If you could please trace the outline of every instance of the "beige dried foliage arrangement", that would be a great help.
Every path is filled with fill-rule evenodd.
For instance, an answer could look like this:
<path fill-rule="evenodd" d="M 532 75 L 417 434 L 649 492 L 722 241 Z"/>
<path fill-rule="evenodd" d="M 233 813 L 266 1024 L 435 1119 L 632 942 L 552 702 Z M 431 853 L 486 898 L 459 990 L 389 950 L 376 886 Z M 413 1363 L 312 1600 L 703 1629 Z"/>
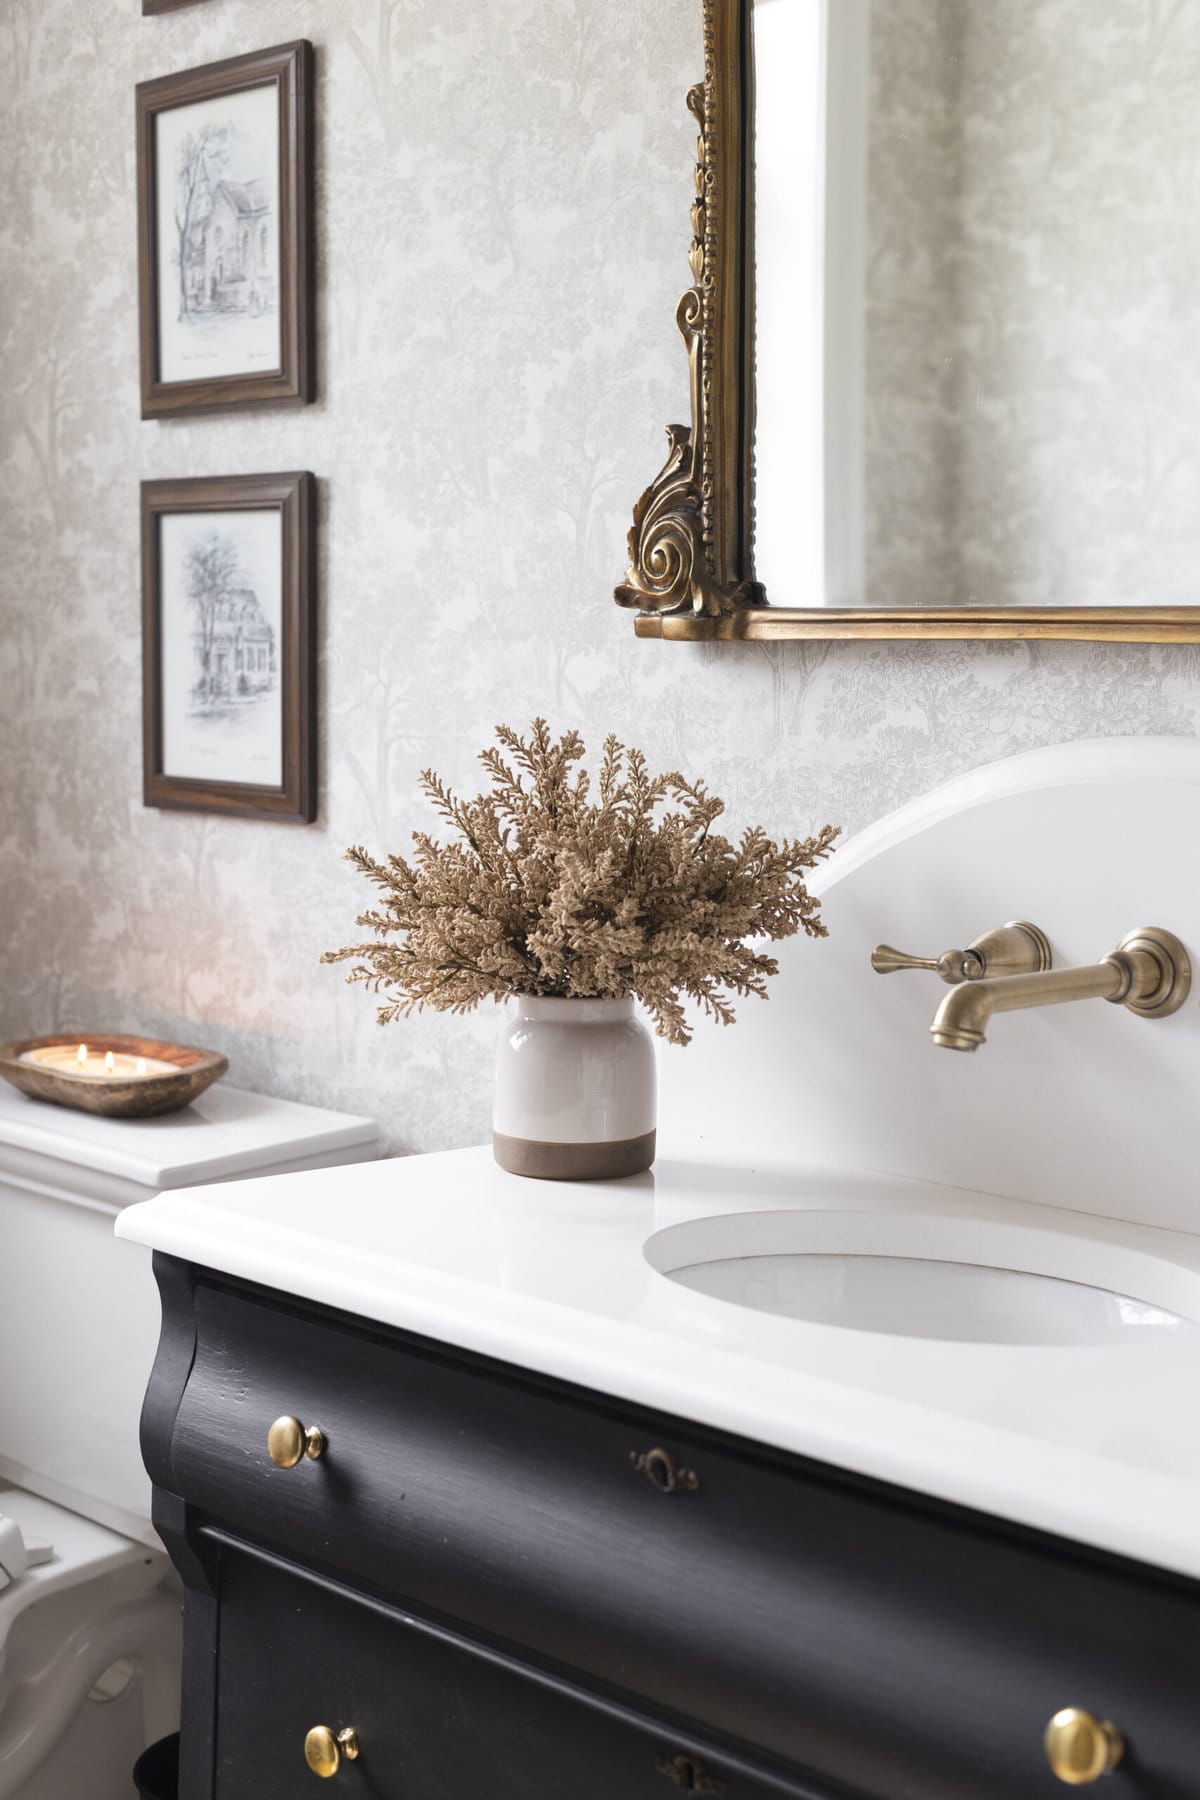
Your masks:
<path fill-rule="evenodd" d="M 762 995 L 778 964 L 751 940 L 828 935 L 802 876 L 830 852 L 839 829 L 827 825 L 813 838 L 775 843 L 755 826 L 735 844 L 712 829 L 725 804 L 675 771 L 652 777 L 642 753 L 608 737 L 595 787 L 581 764 L 586 747 L 576 731 L 554 741 L 544 720 L 534 720 L 527 739 L 503 725 L 495 733 L 499 748 L 480 753 L 492 791 L 461 800 L 429 769 L 421 775 L 422 790 L 460 841 L 443 843 L 416 831 L 413 861 L 394 854 L 381 863 L 357 846 L 346 857 L 379 889 L 381 902 L 357 921 L 374 939 L 324 954 L 323 962 L 353 961 L 348 979 L 384 996 L 377 1015 L 382 1025 L 426 1006 L 457 1013 L 519 993 L 562 998 L 638 998 L 662 1037 L 680 1045 L 690 1040 L 683 999 L 725 1024 L 736 1017 L 729 996 Z"/>

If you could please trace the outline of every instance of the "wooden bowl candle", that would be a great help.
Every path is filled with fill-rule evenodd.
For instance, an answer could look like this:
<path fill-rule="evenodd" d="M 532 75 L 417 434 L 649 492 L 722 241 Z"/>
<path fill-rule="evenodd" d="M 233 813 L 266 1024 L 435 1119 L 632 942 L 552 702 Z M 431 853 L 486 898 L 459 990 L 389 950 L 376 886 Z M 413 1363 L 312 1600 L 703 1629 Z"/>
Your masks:
<path fill-rule="evenodd" d="M 188 1105 L 228 1070 L 228 1060 L 223 1054 L 135 1036 L 73 1033 L 19 1040 L 0 1045 L 0 1075 L 32 1098 L 103 1116 L 126 1118 L 160 1116 Z"/>

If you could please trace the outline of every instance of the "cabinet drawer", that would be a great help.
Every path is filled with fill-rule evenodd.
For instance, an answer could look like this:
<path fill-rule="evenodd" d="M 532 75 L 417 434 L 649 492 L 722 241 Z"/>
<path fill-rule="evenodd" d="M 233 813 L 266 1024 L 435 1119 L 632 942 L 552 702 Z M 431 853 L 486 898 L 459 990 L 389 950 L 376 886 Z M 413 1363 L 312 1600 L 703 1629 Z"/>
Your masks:
<path fill-rule="evenodd" d="M 384 1608 L 228 1548 L 222 1551 L 217 1693 L 218 1723 L 214 1800 L 290 1800 L 316 1787 L 305 1766 L 304 1739 L 313 1726 L 354 1730 L 361 1754 L 341 1766 L 330 1794 L 374 1800 L 461 1800 L 492 1793 L 514 1800 L 663 1800 L 681 1792 L 747 1800 L 833 1800 L 811 1788 L 788 1784 L 614 1706 L 609 1706 Z"/>
<path fill-rule="evenodd" d="M 566 1668 L 827 1781 L 882 1800 L 1053 1800 L 1062 1792 L 1042 1757 L 1042 1729 L 1057 1709 L 1074 1704 L 1117 1721 L 1131 1749 L 1106 1791 L 1116 1800 L 1196 1800 L 1200 1734 L 1193 1701 L 1200 1681 L 1200 1609 L 1193 1584 L 1176 1583 L 861 1483 L 694 1428 L 361 1327 L 329 1322 L 211 1281 L 195 1287 L 196 1353 L 174 1428 L 169 1465 L 176 1492 L 236 1533 L 543 1662 Z M 327 1433 L 324 1456 L 277 1470 L 265 1452 L 270 1422 L 287 1411 Z M 630 1461 L 659 1447 L 694 1478 L 665 1493 Z"/>

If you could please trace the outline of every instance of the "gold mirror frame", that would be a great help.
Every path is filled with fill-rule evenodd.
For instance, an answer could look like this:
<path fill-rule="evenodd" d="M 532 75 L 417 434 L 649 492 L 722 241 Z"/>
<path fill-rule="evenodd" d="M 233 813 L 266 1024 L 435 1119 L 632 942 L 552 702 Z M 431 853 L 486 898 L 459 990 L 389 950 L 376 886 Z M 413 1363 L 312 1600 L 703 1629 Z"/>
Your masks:
<path fill-rule="evenodd" d="M 630 567 L 615 595 L 618 604 L 636 611 L 635 631 L 641 637 L 732 642 L 792 639 L 1068 639 L 1137 642 L 1200 642 L 1200 607 L 788 608 L 771 606 L 754 573 L 754 426 L 753 61 L 752 0 L 703 0 L 704 81 L 687 96 L 700 128 L 690 256 L 694 284 L 682 297 L 676 314 L 690 366 L 692 424 L 668 426 L 669 456 L 664 468 L 638 501 L 629 538 Z"/>

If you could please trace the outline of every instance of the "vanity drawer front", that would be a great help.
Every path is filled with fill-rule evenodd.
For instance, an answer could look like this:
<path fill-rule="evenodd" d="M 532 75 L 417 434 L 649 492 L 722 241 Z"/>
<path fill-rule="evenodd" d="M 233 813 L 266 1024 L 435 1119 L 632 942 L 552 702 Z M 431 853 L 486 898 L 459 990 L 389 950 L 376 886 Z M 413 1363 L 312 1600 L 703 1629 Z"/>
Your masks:
<path fill-rule="evenodd" d="M 171 1461 L 175 1491 L 241 1535 L 615 1689 L 879 1800 L 1051 1800 L 1063 1791 L 1047 1770 L 1040 1743 L 1047 1720 L 1070 1704 L 1116 1720 L 1133 1746 L 1112 1800 L 1195 1800 L 1200 1754 L 1200 1607 L 1190 1584 L 1171 1584 L 872 1488 L 705 1432 L 356 1327 L 317 1320 L 276 1303 L 201 1281 L 196 1290 L 197 1353 L 175 1424 Z M 281 1471 L 266 1456 L 268 1425 L 284 1410 L 327 1432 L 325 1456 Z M 665 1494 L 629 1461 L 661 1446 L 699 1482 Z"/>
<path fill-rule="evenodd" d="M 664 1800 L 682 1791 L 734 1800 L 827 1800 L 828 1793 L 784 1782 L 699 1743 L 410 1619 L 299 1574 L 225 1547 L 221 1556 L 214 1800 L 292 1800 L 315 1787 L 303 1757 L 306 1734 L 315 1726 L 356 1732 L 360 1755 L 338 1768 L 331 1793 L 372 1800 L 466 1800 L 475 1795 L 502 1795 L 505 1800 Z"/>

